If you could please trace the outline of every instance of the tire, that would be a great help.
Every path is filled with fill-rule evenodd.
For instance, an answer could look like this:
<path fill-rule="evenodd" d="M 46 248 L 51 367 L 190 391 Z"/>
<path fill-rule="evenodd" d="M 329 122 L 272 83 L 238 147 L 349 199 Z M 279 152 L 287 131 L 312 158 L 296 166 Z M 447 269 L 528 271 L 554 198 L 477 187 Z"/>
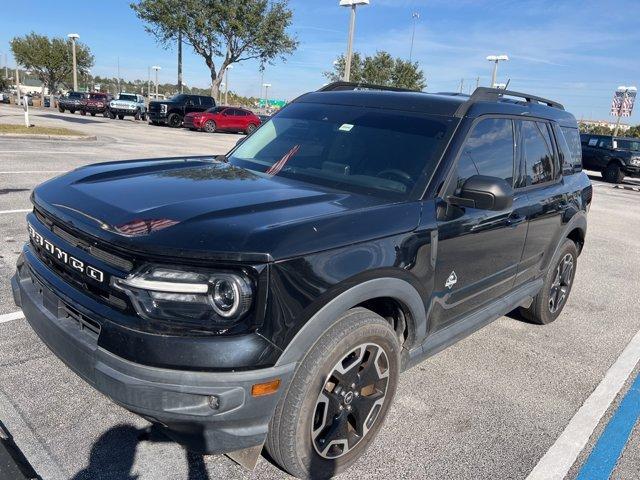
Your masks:
<path fill-rule="evenodd" d="M 272 459 L 293 476 L 303 478 L 328 478 L 345 470 L 363 454 L 382 426 L 396 390 L 400 367 L 400 346 L 394 330 L 385 319 L 364 308 L 355 308 L 346 312 L 322 335 L 300 363 L 286 391 L 277 406 L 271 422 L 265 446 Z M 366 381 L 354 388 L 367 374 L 377 382 L 365 386 Z M 344 431 L 328 428 L 336 425 L 344 425 Z M 342 442 L 335 443 L 344 433 L 347 446 Z M 347 423 L 356 425 L 357 430 L 347 430 Z M 339 382 L 335 373 L 348 382 Z M 359 365 L 366 367 L 361 372 Z M 337 368 L 344 370 L 339 374 Z M 362 394 L 365 390 L 371 393 Z"/>
<path fill-rule="evenodd" d="M 94 117 L 96 116 L 96 113 L 95 112 L 91 112 L 91 116 Z"/>
<path fill-rule="evenodd" d="M 215 133 L 217 128 L 216 124 L 213 120 L 209 120 L 204 124 L 203 129 L 204 131 L 208 133 Z"/>
<path fill-rule="evenodd" d="M 86 111 L 82 110 L 81 109 L 80 113 L 82 116 L 86 116 Z"/>
<path fill-rule="evenodd" d="M 104 118 L 110 118 L 110 112 L 108 110 L 104 110 L 102 113 Z"/>
<path fill-rule="evenodd" d="M 140 118 L 141 118 L 142 121 L 146 121 L 147 119 L 147 115 L 145 111 L 144 113 L 142 113 Z"/>
<path fill-rule="evenodd" d="M 139 109 L 138 111 L 137 109 L 134 115 L 134 119 L 136 120 L 140 120 L 141 117 Z"/>
<path fill-rule="evenodd" d="M 561 313 L 565 305 L 570 294 L 574 279 L 577 265 L 578 250 L 576 245 L 571 239 L 566 239 L 550 265 L 545 278 L 543 286 L 531 305 L 528 309 L 520 308 L 520 312 L 525 319 L 533 323 L 544 325 L 551 323 L 556 320 Z M 566 262 L 570 262 L 570 270 L 566 270 L 569 266 Z"/>
<path fill-rule="evenodd" d="M 149 122 L 151 125 L 158 126 L 159 124 L 159 122 L 155 121 L 151 121 Z"/>
<path fill-rule="evenodd" d="M 603 177 L 606 182 L 617 184 L 622 183 L 624 177 L 624 173 L 621 169 L 619 164 L 614 161 L 609 163 L 603 173 Z"/>
<path fill-rule="evenodd" d="M 115 113 L 111 112 L 108 113 L 110 119 L 115 119 L 116 117 Z"/>
<path fill-rule="evenodd" d="M 123 120 L 124 119 L 124 115 L 123 114 L 119 114 L 118 117 L 119 120 Z"/>
<path fill-rule="evenodd" d="M 181 115 L 177 113 L 173 113 L 169 115 L 168 120 L 168 125 L 173 128 L 178 128 L 182 125 L 183 119 Z"/>
<path fill-rule="evenodd" d="M 75 114 L 75 110 L 70 110 L 68 111 L 72 114 Z"/>
<path fill-rule="evenodd" d="M 65 111 L 66 110 L 62 107 L 59 107 L 58 109 L 60 113 L 64 113 Z"/>
<path fill-rule="evenodd" d="M 249 124 L 247 127 L 246 132 L 245 130 L 246 135 L 250 135 L 256 130 L 257 126 L 253 124 Z"/>

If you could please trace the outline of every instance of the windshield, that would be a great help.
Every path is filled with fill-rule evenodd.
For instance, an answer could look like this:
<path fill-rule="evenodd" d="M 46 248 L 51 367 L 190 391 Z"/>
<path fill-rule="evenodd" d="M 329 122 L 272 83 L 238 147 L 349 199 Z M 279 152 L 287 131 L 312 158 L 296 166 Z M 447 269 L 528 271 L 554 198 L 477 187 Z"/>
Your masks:
<path fill-rule="evenodd" d="M 90 99 L 101 100 L 105 98 L 106 96 L 105 94 L 97 93 L 92 93 L 88 95 Z"/>
<path fill-rule="evenodd" d="M 230 163 L 269 176 L 282 176 L 312 183 L 318 183 L 346 190 L 407 197 L 422 174 L 430 176 L 435 166 L 434 154 L 442 145 L 448 126 L 445 118 L 408 112 L 349 106 L 297 103 L 288 106 L 260 128 L 236 149 L 229 158 Z"/>
<path fill-rule="evenodd" d="M 635 151 L 640 151 L 640 140 L 616 139 L 616 142 L 617 148 L 626 150 Z"/>
<path fill-rule="evenodd" d="M 136 95 L 130 94 L 120 94 L 118 98 L 118 100 L 135 102 L 138 100 L 137 99 Z"/>
<path fill-rule="evenodd" d="M 214 107 L 206 110 L 207 113 L 219 113 L 229 107 Z"/>
<path fill-rule="evenodd" d="M 185 94 L 177 94 L 170 98 L 170 101 L 174 102 L 181 103 L 185 101 L 187 97 Z"/>
<path fill-rule="evenodd" d="M 68 98 L 71 99 L 82 99 L 84 96 L 84 94 L 79 92 L 71 92 L 68 94 Z"/>

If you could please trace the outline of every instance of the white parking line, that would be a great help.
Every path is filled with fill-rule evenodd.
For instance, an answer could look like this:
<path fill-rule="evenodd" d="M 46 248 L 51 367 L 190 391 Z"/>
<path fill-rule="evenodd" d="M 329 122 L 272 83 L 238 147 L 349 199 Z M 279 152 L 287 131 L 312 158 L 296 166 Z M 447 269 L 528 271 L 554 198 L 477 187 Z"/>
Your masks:
<path fill-rule="evenodd" d="M 14 312 L 8 314 L 4 314 L 0 315 L 0 324 L 24 318 L 24 314 L 21 310 L 20 311 Z"/>
<path fill-rule="evenodd" d="M 0 214 L 6 214 L 23 213 L 27 213 L 32 211 L 32 209 L 18 209 L 16 210 L 8 210 L 0 211 Z"/>
<path fill-rule="evenodd" d="M 564 478 L 587 443 L 593 432 L 611 404 L 640 360 L 640 332 L 638 332 L 629 343 L 615 362 L 610 368 L 601 382 L 584 403 L 555 442 L 534 468 L 528 476 L 526 480 L 560 480 Z"/>

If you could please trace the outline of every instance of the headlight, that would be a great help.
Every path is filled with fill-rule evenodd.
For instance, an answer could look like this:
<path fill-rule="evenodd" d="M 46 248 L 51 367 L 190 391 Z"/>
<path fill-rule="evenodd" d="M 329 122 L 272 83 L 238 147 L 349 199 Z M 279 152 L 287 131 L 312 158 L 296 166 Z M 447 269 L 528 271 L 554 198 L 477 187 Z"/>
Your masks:
<path fill-rule="evenodd" d="M 165 104 L 161 104 L 161 108 L 160 109 L 161 113 L 166 113 L 167 111 L 167 105 Z"/>
<path fill-rule="evenodd" d="M 638 166 L 640 166 L 640 156 L 633 156 L 635 157 L 631 157 L 630 161 L 631 165 Z"/>
<path fill-rule="evenodd" d="M 124 279 L 114 277 L 112 281 L 114 287 L 123 291 L 129 296 L 138 314 L 144 318 L 173 321 L 194 321 L 210 323 L 216 326 L 225 325 L 237 320 L 247 313 L 251 306 L 253 289 L 251 281 L 244 274 L 227 272 L 215 273 L 185 271 L 162 267 L 149 267 Z"/>

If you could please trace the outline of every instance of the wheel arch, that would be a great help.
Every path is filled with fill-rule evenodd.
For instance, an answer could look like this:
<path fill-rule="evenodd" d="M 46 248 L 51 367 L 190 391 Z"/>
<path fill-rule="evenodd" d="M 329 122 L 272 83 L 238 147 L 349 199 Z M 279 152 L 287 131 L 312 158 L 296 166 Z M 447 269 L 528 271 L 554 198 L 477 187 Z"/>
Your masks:
<path fill-rule="evenodd" d="M 405 280 L 391 277 L 383 277 L 369 280 L 354 286 L 338 295 L 316 312 L 296 334 L 284 350 L 277 362 L 276 366 L 299 361 L 325 331 L 330 328 L 343 313 L 352 308 L 357 307 L 367 308 L 391 322 L 397 334 L 405 340 L 404 348 L 408 348 L 425 335 L 427 322 L 425 306 L 422 298 L 414 286 Z"/>

